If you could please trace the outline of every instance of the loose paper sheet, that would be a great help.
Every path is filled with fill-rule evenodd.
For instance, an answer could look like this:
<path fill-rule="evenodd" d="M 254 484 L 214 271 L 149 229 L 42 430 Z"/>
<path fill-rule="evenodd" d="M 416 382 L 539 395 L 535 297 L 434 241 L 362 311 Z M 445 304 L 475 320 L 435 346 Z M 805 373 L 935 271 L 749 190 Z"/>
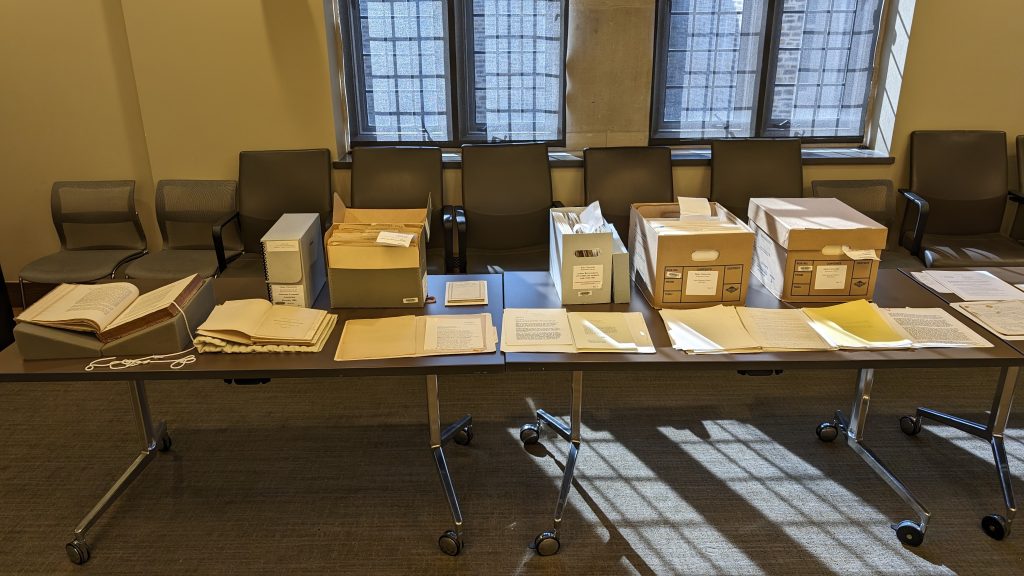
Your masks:
<path fill-rule="evenodd" d="M 977 302 L 969 302 L 955 303 L 951 305 L 976 321 L 980 324 L 1005 340 L 1024 340 L 1024 302 L 1017 300 L 1009 301 Z"/>
<path fill-rule="evenodd" d="M 845 255 L 853 260 L 881 260 L 874 249 L 855 249 L 844 245 L 842 247 L 842 251 Z"/>
<path fill-rule="evenodd" d="M 424 321 L 424 352 L 431 352 L 442 351 L 449 352 L 475 352 L 483 350 L 485 337 L 483 324 L 479 315 L 468 315 L 464 316 L 451 315 L 447 316 L 425 316 Z"/>
<path fill-rule="evenodd" d="M 655 353 L 654 347 L 641 313 L 635 312 L 630 313 L 610 312 L 570 312 L 569 320 L 577 352 L 626 352 Z"/>
<path fill-rule="evenodd" d="M 804 308 L 803 312 L 811 321 L 811 325 L 829 344 L 842 349 L 896 349 L 912 347 L 912 341 L 907 333 L 884 317 L 876 306 L 864 300 L 858 300 L 837 305 L 819 308 Z"/>
<path fill-rule="evenodd" d="M 334 360 L 356 360 L 415 356 L 416 350 L 416 317 L 411 315 L 387 318 L 350 320 L 345 324 Z"/>
<path fill-rule="evenodd" d="M 687 310 L 664 309 L 660 311 L 674 348 L 693 353 L 736 353 L 760 351 L 760 347 L 745 329 L 734 307 L 718 305 L 712 307 Z"/>
<path fill-rule="evenodd" d="M 564 309 L 518 309 L 510 308 L 504 310 L 501 350 L 508 352 L 574 352 L 575 348 L 567 313 Z"/>
<path fill-rule="evenodd" d="M 744 326 L 753 338 L 766 351 L 799 351 L 828 350 L 832 348 L 810 325 L 806 316 L 800 309 L 769 309 L 740 307 L 737 312 Z"/>
<path fill-rule="evenodd" d="M 926 271 L 922 271 L 918 272 L 911 272 L 912 277 L 918 282 L 927 288 L 937 293 L 946 294 L 952 293 L 952 290 L 947 286 L 937 280 Z"/>
<path fill-rule="evenodd" d="M 980 271 L 948 271 L 930 270 L 924 272 L 941 284 L 947 286 L 949 290 L 962 300 L 968 301 L 1024 300 L 1024 292 L 988 272 Z"/>
<path fill-rule="evenodd" d="M 941 308 L 894 308 L 892 309 L 881 309 L 883 313 L 907 332 L 914 342 L 914 348 L 939 347 L 992 347 L 993 345 Z"/>
<path fill-rule="evenodd" d="M 678 196 L 677 200 L 680 212 L 680 217 L 687 216 L 711 216 L 711 210 L 709 201 L 704 198 L 698 198 Z"/>
<path fill-rule="evenodd" d="M 411 234 L 385 231 L 380 231 L 377 237 L 376 243 L 390 246 L 409 247 L 415 238 L 415 234 Z"/>

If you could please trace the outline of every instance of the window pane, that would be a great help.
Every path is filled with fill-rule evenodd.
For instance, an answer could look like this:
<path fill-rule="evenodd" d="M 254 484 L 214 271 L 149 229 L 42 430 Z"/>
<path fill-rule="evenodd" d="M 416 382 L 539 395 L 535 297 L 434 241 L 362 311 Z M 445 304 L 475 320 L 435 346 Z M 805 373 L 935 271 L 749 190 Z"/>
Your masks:
<path fill-rule="evenodd" d="M 831 137 L 861 137 L 872 75 L 881 0 L 784 0 L 781 20 L 778 27 L 779 51 L 774 77 L 770 115 L 765 126 L 766 136 Z"/>
<path fill-rule="evenodd" d="M 360 139 L 383 141 L 445 141 L 449 139 L 448 102 L 449 89 L 446 72 L 445 0 L 359 0 L 357 23 L 361 50 L 353 69 L 362 74 L 361 84 L 365 103 L 361 106 Z"/>
<path fill-rule="evenodd" d="M 506 141 L 557 140 L 561 138 L 563 110 L 563 0 L 472 0 L 472 61 L 467 67 L 472 75 L 470 99 L 473 105 L 473 116 L 469 131 L 482 132 L 485 141 Z"/>
<path fill-rule="evenodd" d="M 661 100 L 654 121 L 654 136 L 661 138 L 699 139 L 753 136 L 759 81 L 758 74 L 767 0 L 671 0 L 669 7 L 668 21 L 663 23 L 661 29 L 668 36 L 664 41 L 665 53 L 661 55 L 664 68 L 664 84 L 659 86 L 661 93 L 655 96 Z"/>

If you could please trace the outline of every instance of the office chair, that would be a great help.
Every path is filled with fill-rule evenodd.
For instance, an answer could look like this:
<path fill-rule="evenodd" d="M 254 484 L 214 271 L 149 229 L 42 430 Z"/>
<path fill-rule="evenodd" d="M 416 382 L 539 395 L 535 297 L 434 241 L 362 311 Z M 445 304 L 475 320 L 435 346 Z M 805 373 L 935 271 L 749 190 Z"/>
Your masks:
<path fill-rule="evenodd" d="M 445 262 L 452 259 L 452 242 L 450 230 L 446 233 L 443 228 L 441 215 L 443 206 L 443 175 L 441 149 L 436 147 L 363 147 L 352 150 L 351 195 L 352 208 L 396 209 L 425 207 L 429 196 L 431 209 L 427 262 L 428 273 L 439 274 L 446 272 Z"/>
<path fill-rule="evenodd" d="M 14 341 L 13 330 L 15 324 L 14 319 L 13 310 L 2 269 L 0 269 L 0 286 L 4 287 L 0 293 L 0 350 L 4 349 Z"/>
<path fill-rule="evenodd" d="M 898 198 L 891 180 L 813 180 L 811 184 L 811 197 L 836 198 L 884 226 L 888 229 L 886 248 L 882 251 L 880 268 L 903 268 L 922 269 L 923 265 L 920 261 L 899 245 L 899 229 Z"/>
<path fill-rule="evenodd" d="M 162 251 L 147 254 L 129 263 L 124 271 L 127 278 L 175 280 L 194 274 L 211 278 L 223 271 L 229 262 L 241 255 L 242 247 L 238 232 L 237 220 L 228 228 L 226 239 L 221 221 L 237 212 L 237 185 L 235 181 L 193 180 L 162 180 L 157 183 L 155 199 L 157 219 L 163 241 Z M 221 241 L 225 258 L 223 262 L 219 261 L 215 244 L 217 237 Z"/>
<path fill-rule="evenodd" d="M 552 200 L 551 180 L 546 145 L 539 143 L 513 144 L 462 145 L 462 206 L 445 206 L 444 219 L 456 224 L 458 253 L 453 257 L 452 268 L 471 273 L 548 270 L 549 208 L 562 205 Z"/>
<path fill-rule="evenodd" d="M 134 202 L 134 180 L 118 181 L 63 181 L 54 183 L 51 190 L 51 215 L 60 243 L 60 251 L 33 261 L 23 267 L 19 274 L 19 285 L 23 306 L 26 305 L 25 282 L 50 284 L 91 282 L 107 277 L 112 277 L 119 266 L 146 253 L 146 241 Z"/>
<path fill-rule="evenodd" d="M 244 151 L 239 154 L 239 172 L 238 187 L 239 211 L 220 223 L 224 227 L 237 217 L 240 230 L 243 254 L 230 263 L 221 275 L 225 277 L 264 277 L 261 238 L 284 213 L 319 213 L 323 231 L 331 226 L 333 206 L 330 151 L 326 149 L 301 150 Z M 218 262 L 227 260 L 227 251 L 218 249 Z"/>
<path fill-rule="evenodd" d="M 668 147 L 609 147 L 609 148 L 584 148 L 584 185 L 585 205 L 599 200 L 604 218 L 614 226 L 620 237 L 625 242 L 629 233 L 630 208 L 633 203 L 662 202 L 675 202 L 672 174 L 671 151 Z"/>
<path fill-rule="evenodd" d="M 947 268 L 981 266 L 1024 266 L 1024 246 L 1001 234 L 1000 230 L 1007 200 L 1020 202 L 1022 198 L 1008 191 L 1007 173 L 1006 134 L 1000 131 L 915 131 L 911 133 L 910 154 L 910 188 L 900 191 L 909 201 L 904 221 L 914 214 L 913 225 L 908 227 L 901 238 L 903 244 L 929 268 Z"/>
<path fill-rule="evenodd" d="M 800 139 L 729 139 L 712 141 L 711 168 L 711 187 L 710 200 L 717 202 L 740 219 L 746 221 L 749 198 L 793 198 L 803 196 L 803 178 Z"/>

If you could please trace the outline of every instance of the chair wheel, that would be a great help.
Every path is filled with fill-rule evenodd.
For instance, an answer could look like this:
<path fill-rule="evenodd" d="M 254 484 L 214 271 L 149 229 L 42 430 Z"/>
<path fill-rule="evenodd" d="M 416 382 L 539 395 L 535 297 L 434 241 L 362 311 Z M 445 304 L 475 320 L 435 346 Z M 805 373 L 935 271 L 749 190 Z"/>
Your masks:
<path fill-rule="evenodd" d="M 438 538 L 438 544 L 441 551 L 450 556 L 457 556 L 461 551 L 463 547 L 463 543 L 461 538 L 454 530 L 448 530 Z"/>
<path fill-rule="evenodd" d="M 545 531 L 538 535 L 535 539 L 533 548 L 541 556 L 550 556 L 556 554 L 560 548 L 560 542 L 556 534 L 551 531 Z"/>
<path fill-rule="evenodd" d="M 912 521 L 905 520 L 894 526 L 897 537 L 902 544 L 912 547 L 916 547 L 922 544 L 924 537 L 924 533 L 918 524 Z"/>
<path fill-rule="evenodd" d="M 912 436 L 917 435 L 922 429 L 922 422 L 920 418 L 912 416 L 902 416 L 899 421 L 899 425 L 902 432 L 907 435 Z"/>
<path fill-rule="evenodd" d="M 170 450 L 173 445 L 173 441 L 169 435 L 165 434 L 157 443 L 157 449 L 161 452 L 166 452 Z"/>
<path fill-rule="evenodd" d="M 90 549 L 86 542 L 79 540 L 74 540 L 68 543 L 65 548 L 68 558 L 73 564 L 80 565 L 86 563 L 90 557 Z"/>
<path fill-rule="evenodd" d="M 467 425 L 467 426 L 457 431 L 452 438 L 455 443 L 461 445 L 466 445 L 470 444 L 474 436 L 472 425 Z"/>
<path fill-rule="evenodd" d="M 1009 529 L 1007 520 L 1004 516 L 996 514 L 992 514 L 982 518 L 981 522 L 981 526 L 985 534 L 997 541 L 1002 540 L 1008 535 Z"/>
<path fill-rule="evenodd" d="M 834 422 L 823 422 L 816 427 L 816 434 L 819 439 L 824 442 L 833 442 L 838 436 L 838 429 Z"/>
<path fill-rule="evenodd" d="M 535 423 L 529 423 L 521 426 L 519 435 L 520 439 L 524 445 L 536 444 L 539 440 L 539 425 Z"/>

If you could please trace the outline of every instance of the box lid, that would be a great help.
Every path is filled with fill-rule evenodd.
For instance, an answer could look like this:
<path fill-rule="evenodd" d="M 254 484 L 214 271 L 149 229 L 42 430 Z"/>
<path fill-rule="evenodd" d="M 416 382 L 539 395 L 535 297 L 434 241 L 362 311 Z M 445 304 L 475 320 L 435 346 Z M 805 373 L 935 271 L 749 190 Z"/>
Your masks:
<path fill-rule="evenodd" d="M 359 209 L 347 207 L 339 195 L 334 194 L 333 223 L 363 223 L 367 224 L 380 223 L 391 223 L 420 224 L 424 225 L 425 229 L 429 229 L 430 202 L 429 197 L 425 200 L 425 207 L 421 208 L 399 209 Z"/>
<path fill-rule="evenodd" d="M 790 250 L 820 250 L 827 246 L 846 246 L 852 249 L 885 249 L 888 229 L 835 198 L 751 198 L 748 207 L 749 221 L 763 230 L 780 245 Z"/>

